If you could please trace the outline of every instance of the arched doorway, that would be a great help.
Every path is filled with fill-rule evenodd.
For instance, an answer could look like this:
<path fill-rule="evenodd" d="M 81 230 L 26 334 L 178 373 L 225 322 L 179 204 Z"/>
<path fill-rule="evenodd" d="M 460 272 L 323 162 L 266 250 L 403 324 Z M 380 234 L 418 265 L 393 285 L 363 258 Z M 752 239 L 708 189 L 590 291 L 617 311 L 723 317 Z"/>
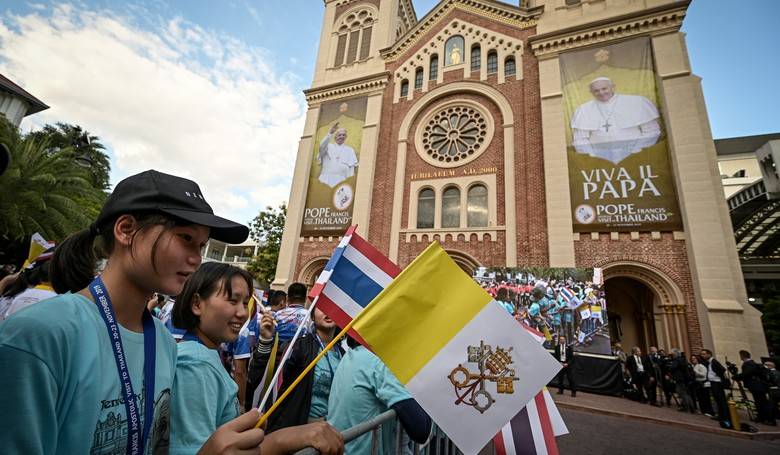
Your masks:
<path fill-rule="evenodd" d="M 627 353 L 634 346 L 639 346 L 643 352 L 648 352 L 649 346 L 658 346 L 655 317 L 656 296 L 650 288 L 638 280 L 623 276 L 619 276 L 607 280 L 605 284 L 606 297 L 608 304 L 608 317 L 611 341 L 613 343 L 620 343 Z"/>
<path fill-rule="evenodd" d="M 627 261 L 608 264 L 603 267 L 608 314 L 611 336 L 615 340 L 619 339 L 626 353 L 633 346 L 639 346 L 645 353 L 651 345 L 667 350 L 678 348 L 686 352 L 690 351 L 686 318 L 684 294 L 672 279 L 659 269 L 643 263 Z"/>
<path fill-rule="evenodd" d="M 480 265 L 475 258 L 470 255 L 466 253 L 454 250 L 446 250 L 447 253 L 460 268 L 470 276 L 473 276 L 475 272 Z"/>
<path fill-rule="evenodd" d="M 328 261 L 329 257 L 318 257 L 307 262 L 300 270 L 297 281 L 306 285 L 309 290 L 312 287 L 323 270 Z"/>

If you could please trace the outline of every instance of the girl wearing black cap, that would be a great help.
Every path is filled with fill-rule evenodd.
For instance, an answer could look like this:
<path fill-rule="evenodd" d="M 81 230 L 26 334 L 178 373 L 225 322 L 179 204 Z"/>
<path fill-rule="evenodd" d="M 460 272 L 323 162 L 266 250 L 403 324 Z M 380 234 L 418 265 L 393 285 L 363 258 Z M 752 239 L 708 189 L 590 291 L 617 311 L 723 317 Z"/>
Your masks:
<path fill-rule="evenodd" d="M 50 266 L 52 284 L 59 295 L 13 315 L 0 325 L 0 410 L 0 447 L 6 453 L 116 453 L 139 454 L 167 452 L 170 422 L 170 396 L 176 364 L 176 345 L 161 322 L 150 316 L 145 304 L 153 292 L 178 296 L 188 277 L 200 266 L 200 250 L 210 237 L 229 243 L 241 243 L 248 235 L 248 228 L 216 216 L 193 181 L 149 170 L 120 181 L 90 228 L 70 236 L 58 245 Z M 250 429 L 259 416 L 252 411 L 220 428 L 203 447 L 203 454 L 241 449 L 259 452 L 263 431 Z M 96 265 L 99 258 L 107 259 L 104 271 L 96 277 Z"/>

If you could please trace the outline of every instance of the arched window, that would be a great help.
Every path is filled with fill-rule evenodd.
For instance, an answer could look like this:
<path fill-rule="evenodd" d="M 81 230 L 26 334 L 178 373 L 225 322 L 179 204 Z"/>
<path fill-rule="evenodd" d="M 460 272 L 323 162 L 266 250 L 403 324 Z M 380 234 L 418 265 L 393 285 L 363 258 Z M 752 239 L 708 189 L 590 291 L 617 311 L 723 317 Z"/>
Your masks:
<path fill-rule="evenodd" d="M 497 73 L 498 69 L 498 63 L 497 52 L 493 50 L 488 52 L 487 59 L 487 74 L 493 74 Z"/>
<path fill-rule="evenodd" d="M 510 56 L 505 61 L 505 76 L 512 76 L 516 74 L 516 65 L 514 57 Z"/>
<path fill-rule="evenodd" d="M 425 188 L 420 191 L 418 195 L 417 213 L 416 228 L 421 229 L 429 229 L 434 227 L 435 201 L 435 194 L 433 190 L 429 188 Z"/>
<path fill-rule="evenodd" d="M 374 13 L 370 10 L 362 10 L 347 14 L 339 24 L 334 66 L 338 66 L 351 63 L 357 60 L 363 60 L 369 57 L 371 46 L 372 28 L 374 20 Z"/>
<path fill-rule="evenodd" d="M 471 47 L 471 53 L 470 57 L 471 63 L 471 71 L 476 71 L 480 70 L 481 66 L 481 49 L 478 43 Z"/>
<path fill-rule="evenodd" d="M 436 80 L 438 76 L 438 55 L 435 54 L 431 56 L 430 61 L 429 76 L 429 80 Z"/>
<path fill-rule="evenodd" d="M 400 94 L 401 97 L 408 97 L 409 91 L 409 84 L 408 80 L 404 79 L 401 83 Z"/>
<path fill-rule="evenodd" d="M 455 35 L 448 39 L 445 45 L 445 66 L 459 64 L 463 62 L 464 56 L 464 41 L 463 37 Z"/>
<path fill-rule="evenodd" d="M 478 184 L 469 188 L 467 195 L 467 227 L 488 227 L 488 193 L 486 188 L 484 185 Z"/>
<path fill-rule="evenodd" d="M 423 83 L 423 70 L 422 68 L 418 68 L 415 72 L 414 87 L 417 90 L 422 89 Z"/>
<path fill-rule="evenodd" d="M 449 187 L 444 190 L 442 197 L 442 203 L 441 226 L 443 228 L 455 228 L 460 226 L 460 190 L 456 187 Z"/>

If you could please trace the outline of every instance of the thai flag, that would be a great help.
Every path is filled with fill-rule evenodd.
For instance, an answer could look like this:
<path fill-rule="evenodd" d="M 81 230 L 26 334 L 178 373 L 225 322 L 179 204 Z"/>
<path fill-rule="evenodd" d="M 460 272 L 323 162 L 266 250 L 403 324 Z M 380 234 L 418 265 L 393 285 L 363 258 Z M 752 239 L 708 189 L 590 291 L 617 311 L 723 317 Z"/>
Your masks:
<path fill-rule="evenodd" d="M 333 320 L 339 327 L 344 327 L 387 286 L 402 270 L 369 243 L 355 233 L 357 226 L 351 226 L 347 231 L 309 293 L 309 297 L 316 300 L 316 306 Z M 358 341 L 364 341 L 351 330 L 350 335 Z"/>
<path fill-rule="evenodd" d="M 494 438 L 494 444 L 497 455 L 555 455 L 559 454 L 555 438 L 557 436 L 567 434 L 568 431 L 548 391 L 545 389 L 537 394 Z"/>
<path fill-rule="evenodd" d="M 493 438 L 496 455 L 558 455 L 558 451 L 555 437 L 568 434 L 568 430 L 548 390 L 544 388 Z M 540 344 L 546 339 L 541 333 L 529 327 L 522 325 Z"/>
<path fill-rule="evenodd" d="M 575 297 L 573 291 L 572 291 L 567 287 L 562 287 L 559 291 L 559 293 L 564 300 L 567 304 Z"/>

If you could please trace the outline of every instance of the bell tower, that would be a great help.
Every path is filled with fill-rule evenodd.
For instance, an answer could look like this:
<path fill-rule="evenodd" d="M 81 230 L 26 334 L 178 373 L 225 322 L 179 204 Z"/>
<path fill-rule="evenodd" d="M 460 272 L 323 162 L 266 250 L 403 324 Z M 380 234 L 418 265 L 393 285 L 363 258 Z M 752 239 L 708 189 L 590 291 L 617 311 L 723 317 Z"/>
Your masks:
<path fill-rule="evenodd" d="M 384 71 L 384 64 L 380 57 L 379 50 L 390 46 L 403 34 L 417 22 L 411 0 L 324 0 L 325 11 L 312 89 L 323 86 L 368 76 Z"/>

